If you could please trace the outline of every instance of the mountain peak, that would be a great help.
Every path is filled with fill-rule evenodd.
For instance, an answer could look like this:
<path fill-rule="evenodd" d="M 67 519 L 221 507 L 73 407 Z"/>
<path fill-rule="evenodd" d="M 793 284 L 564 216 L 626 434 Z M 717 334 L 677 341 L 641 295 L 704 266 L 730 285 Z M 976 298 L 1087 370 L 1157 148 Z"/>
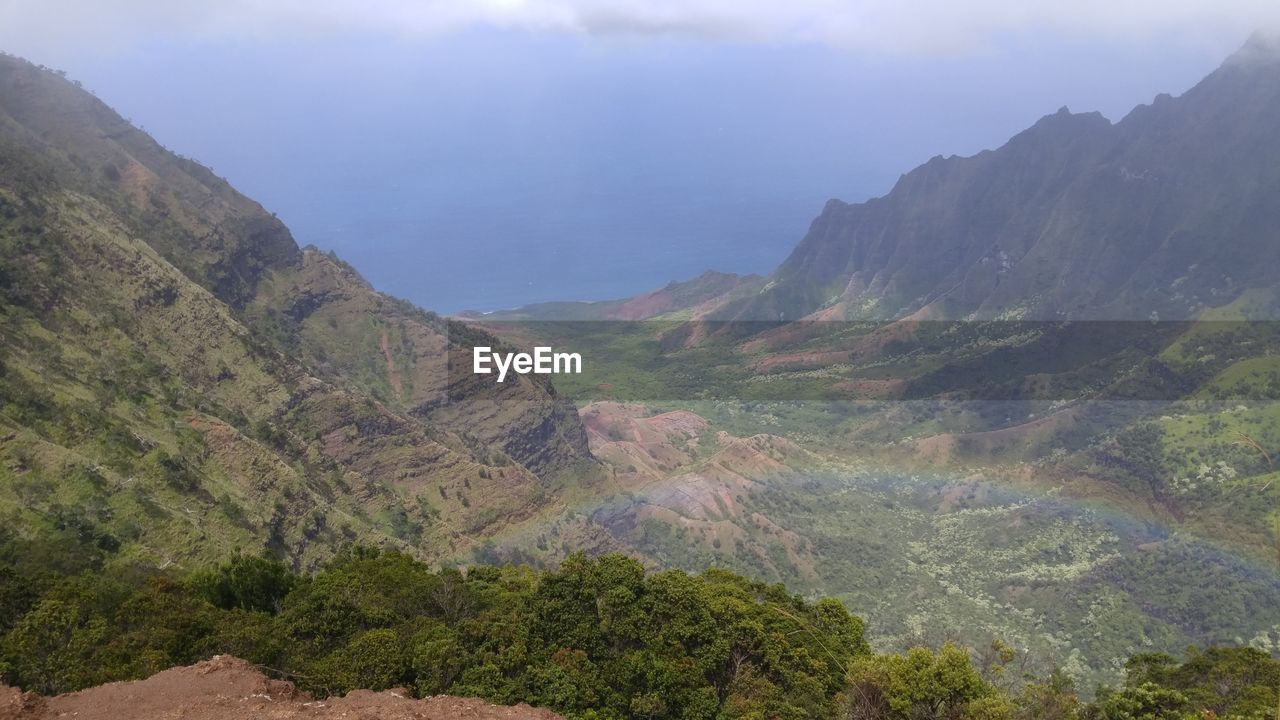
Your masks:
<path fill-rule="evenodd" d="M 1260 32 L 1219 69 L 1177 100 L 1164 95 L 1114 125 L 1099 113 L 1073 113 L 1067 106 L 1043 117 L 996 150 L 957 160 L 936 158 L 906 174 L 887 196 L 861 205 L 829 203 L 800 244 L 759 293 L 742 301 L 736 317 L 795 318 L 821 311 L 855 319 L 907 316 L 931 305 L 959 317 L 1080 318 L 1128 320 L 1150 317 L 1188 319 L 1206 307 L 1224 304 L 1246 288 L 1275 286 L 1280 255 L 1272 231 L 1280 217 L 1273 199 L 1280 186 L 1280 153 L 1273 130 L 1280 115 L 1280 36 Z"/>
<path fill-rule="evenodd" d="M 1240 50 L 1228 57 L 1223 63 L 1224 67 L 1235 66 L 1280 65 L 1280 31 L 1260 30 L 1253 33 Z"/>
<path fill-rule="evenodd" d="M 1041 142 L 1061 143 L 1064 137 L 1072 137 L 1109 128 L 1112 123 L 1099 112 L 1090 112 L 1074 113 L 1066 106 L 1062 106 L 1057 112 L 1043 116 L 1029 128 L 1011 139 L 1012 143 L 1019 144 L 1029 142 Z"/>

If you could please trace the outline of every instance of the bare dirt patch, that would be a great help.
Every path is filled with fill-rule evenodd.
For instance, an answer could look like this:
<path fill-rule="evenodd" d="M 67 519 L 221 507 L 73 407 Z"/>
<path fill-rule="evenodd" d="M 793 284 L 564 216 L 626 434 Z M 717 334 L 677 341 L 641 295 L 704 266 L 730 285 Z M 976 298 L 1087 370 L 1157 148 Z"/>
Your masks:
<path fill-rule="evenodd" d="M 480 700 L 445 696 L 411 699 L 405 691 L 355 691 L 344 697 L 314 700 L 287 682 L 268 678 L 253 665 L 231 656 L 218 656 L 195 665 L 167 670 L 141 681 L 114 683 L 46 699 L 0 685 L 0 720 L 52 720 L 60 718 L 87 720 L 252 720 L 263 718 L 287 720 L 298 718 L 372 720 L 564 720 L 559 714 L 527 706 L 495 706 Z"/>
<path fill-rule="evenodd" d="M 385 360 L 388 375 L 388 379 L 397 399 L 403 398 L 403 391 L 401 378 L 397 370 L 391 350 L 389 346 L 389 339 L 387 334 L 384 330 L 380 337 L 380 347 Z"/>

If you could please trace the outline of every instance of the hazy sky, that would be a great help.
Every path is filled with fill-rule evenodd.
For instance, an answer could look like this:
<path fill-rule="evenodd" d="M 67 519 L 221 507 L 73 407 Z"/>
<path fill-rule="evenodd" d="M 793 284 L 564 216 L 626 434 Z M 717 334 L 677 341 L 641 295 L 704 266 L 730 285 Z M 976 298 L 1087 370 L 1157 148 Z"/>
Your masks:
<path fill-rule="evenodd" d="M 152 33 L 273 39 L 304 34 L 370 32 L 391 36 L 422 38 L 478 27 L 603 36 L 646 36 L 679 34 L 707 39 L 783 43 L 816 42 L 875 52 L 951 52 L 978 49 L 1009 33 L 1046 32 L 1118 37 L 1152 37 L 1169 31 L 1208 38 L 1225 30 L 1238 33 L 1279 22 L 1280 5 L 1270 0 L 825 0 L 381 0 L 5 0 L 0 3 L 0 18 L 12 38 L 25 38 L 30 48 L 70 42 L 100 46 Z"/>
<path fill-rule="evenodd" d="M 287 221 L 300 241 L 338 250 L 379 287 L 444 312 L 553 299 L 627 295 L 708 269 L 764 273 L 784 257 L 828 197 L 859 200 L 886 192 L 899 174 L 937 154 L 967 154 L 995 146 L 1058 106 L 1101 111 L 1113 120 L 1160 92 L 1180 93 L 1210 71 L 1255 29 L 1280 27 L 1277 0 L 862 1 L 814 0 L 509 0 L 356 2 L 348 0 L 243 0 L 180 3 L 173 0 L 0 0 L 0 48 L 66 71 L 169 147 L 205 163 Z"/>

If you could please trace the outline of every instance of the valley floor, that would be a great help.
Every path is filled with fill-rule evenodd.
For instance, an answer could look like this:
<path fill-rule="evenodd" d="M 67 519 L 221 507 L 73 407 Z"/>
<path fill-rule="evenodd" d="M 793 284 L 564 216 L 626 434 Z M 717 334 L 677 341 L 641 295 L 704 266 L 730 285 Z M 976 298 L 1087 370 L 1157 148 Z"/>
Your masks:
<path fill-rule="evenodd" d="M 1249 548 L 1251 535 L 1213 535 L 1220 522 L 1204 495 L 1177 498 L 1188 510 L 1180 515 L 1088 473 L 1045 462 L 944 460 L 922 453 L 911 439 L 889 444 L 875 456 L 840 446 L 815 418 L 819 404 L 689 402 L 653 403 L 591 402 L 579 410 L 594 452 L 612 471 L 610 490 L 580 499 L 562 516 L 525 527 L 499 540 L 494 556 L 537 561 L 543 547 L 553 557 L 562 542 L 636 553 L 652 567 L 702 568 L 725 567 L 812 595 L 837 597 L 868 622 L 868 640 L 885 652 L 954 641 L 979 649 L 999 640 L 1017 649 L 1022 666 L 1041 674 L 1061 669 L 1083 689 L 1119 681 L 1127 658 L 1146 651 L 1178 653 L 1189 644 L 1249 645 L 1272 653 L 1280 640 L 1280 583 L 1268 557 Z M 1202 419 L 1233 418 L 1244 412 L 1235 407 L 1184 409 L 1157 422 L 1173 427 Z M 1247 507 L 1255 486 L 1211 479 L 1214 494 L 1230 493 Z M 1036 429 L 1033 421 L 1014 428 L 1024 439 Z M 967 441 L 957 433 L 950 444 L 962 448 Z M 910 413 L 905 402 L 895 412 Z"/>

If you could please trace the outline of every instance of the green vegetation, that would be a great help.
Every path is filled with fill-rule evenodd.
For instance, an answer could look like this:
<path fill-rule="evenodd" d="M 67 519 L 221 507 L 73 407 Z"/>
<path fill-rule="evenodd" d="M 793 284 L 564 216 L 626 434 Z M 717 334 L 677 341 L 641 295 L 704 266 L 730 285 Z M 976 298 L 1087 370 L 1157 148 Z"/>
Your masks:
<path fill-rule="evenodd" d="M 0 55 L 0 524 L 34 536 L 70 532 L 89 545 L 152 564 L 218 559 L 236 548 L 277 551 L 298 567 L 314 567 L 350 541 L 400 549 L 422 557 L 465 556 L 511 517 L 549 503 L 553 483 L 594 470 L 576 413 L 544 382 L 451 386 L 447 360 L 464 342 L 497 343 L 495 339 L 378 293 L 340 259 L 295 245 L 287 227 L 203 166 L 169 152 L 95 98 L 55 73 Z"/>
<path fill-rule="evenodd" d="M 1256 649 L 1191 650 L 1183 664 L 1164 654 L 1132 657 L 1124 686 L 1102 689 L 1094 706 L 1083 703 L 1065 676 L 1029 677 L 1013 649 L 998 642 L 980 654 L 947 642 L 936 650 L 918 646 L 903 654 L 873 655 L 863 638 L 863 623 L 835 600 L 805 601 L 780 586 L 753 582 L 725 571 L 647 573 L 639 563 L 623 556 L 572 556 L 556 571 L 538 571 L 522 566 L 433 569 L 402 554 L 357 547 L 346 550 L 313 575 L 297 575 L 272 559 L 240 555 L 205 569 L 181 572 L 103 562 L 92 553 L 68 565 L 64 547 L 9 539 L 0 546 L 0 672 L 7 683 L 48 694 L 146 675 L 221 653 L 238 655 L 319 695 L 405 686 L 417 695 L 447 693 L 550 707 L 573 719 L 726 718 L 1038 719 L 1093 718 L 1104 720 L 1257 717 L 1276 701 L 1280 663 Z"/>
<path fill-rule="evenodd" d="M 777 587 L 753 582 L 716 569 L 694 576 L 675 571 L 647 574 L 639 563 L 621 556 L 570 557 L 557 572 L 537 572 L 525 567 L 434 570 L 401 554 L 359 548 L 348 550 L 312 576 L 296 576 L 274 561 L 244 555 L 205 570 L 178 574 L 132 567 L 58 574 L 32 564 L 27 543 L 7 544 L 0 589 L 6 600 L 2 643 L 6 681 L 45 693 L 64 692 L 108 681 L 142 677 L 172 665 L 189 663 L 216 653 L 232 653 L 277 670 L 310 691 L 329 695 L 360 688 L 408 687 L 419 694 L 449 693 L 479 696 L 501 703 L 532 702 L 581 718 L 837 717 L 847 666 L 868 652 L 861 622 L 835 601 L 806 602 Z"/>
<path fill-rule="evenodd" d="M 718 323 L 694 320 L 691 306 L 722 292 L 783 300 L 769 282 L 712 276 L 629 302 L 575 308 L 578 318 L 649 317 L 649 322 L 529 322 L 504 329 L 514 344 L 537 338 L 587 357 L 586 369 L 558 387 L 576 399 L 642 400 L 657 410 L 696 410 L 710 422 L 679 439 L 622 449 L 612 469 L 595 464 L 575 409 L 543 380 L 487 386 L 466 373 L 466 347 L 499 341 L 376 292 L 336 257 L 296 246 L 283 225 L 206 169 L 167 151 L 56 74 L 0 57 L 0 527 L 6 530 L 0 576 L 1 671 L 12 681 L 49 692 L 134 676 L 224 651 L 246 656 L 320 693 L 396 685 L 549 705 L 577 718 L 750 717 L 1038 718 L 1249 717 L 1275 704 L 1274 652 L 1280 649 L 1280 584 L 1271 568 L 1280 503 L 1280 344 L 1274 291 L 1252 290 L 1194 322 Z M 651 565 L 697 571 L 720 565 L 824 599 L 813 603 L 721 571 L 645 574 L 635 560 L 568 556 L 623 546 Z M 418 560 L 528 561 L 533 567 L 431 569 Z M 1207 264 L 1187 302 L 1224 302 Z M 866 615 L 876 656 L 840 601 Z M 1171 659 L 1190 643 L 1219 647 Z M 382 547 L 341 553 L 352 541 Z M 601 437 L 627 442 L 619 425 Z"/>
<path fill-rule="evenodd" d="M 810 592 L 832 595 L 865 613 L 875 647 L 900 651 L 923 638 L 981 644 L 997 636 L 1030 650 L 1041 673 L 1057 666 L 1083 687 L 1117 679 L 1127 656 L 1146 651 L 1177 652 L 1189 644 L 1246 643 L 1270 653 L 1280 650 L 1280 578 L 1274 570 L 1275 524 L 1280 505 L 1280 403 L 1273 390 L 1274 358 L 1280 350 L 1275 324 L 1212 317 L 1200 323 L 922 323 L 915 336 L 867 353 L 862 362 L 844 362 L 869 335 L 893 326 L 885 323 L 800 323 L 785 343 L 725 343 L 713 333 L 692 348 L 662 340 L 680 331 L 680 323 L 530 323 L 514 328 L 603 359 L 601 377 L 571 376 L 559 385 L 579 400 L 640 401 L 652 412 L 693 411 L 709 421 L 708 438 L 721 429 L 742 437 L 764 432 L 798 442 L 813 455 L 776 477 L 744 470 L 748 489 L 726 482 L 738 510 L 670 503 L 657 513 L 643 490 L 611 499 L 599 513 L 616 537 L 665 566 L 694 570 L 714 563 Z M 672 483 L 697 482 L 681 474 L 722 472 L 699 464 L 705 454 L 664 474 Z M 863 398 L 863 381 L 896 382 L 896 396 Z M 635 472 L 638 463 L 620 453 L 612 459 L 618 472 Z M 788 354 L 807 359 L 777 363 Z M 853 397 L 821 400 L 842 391 Z"/>

